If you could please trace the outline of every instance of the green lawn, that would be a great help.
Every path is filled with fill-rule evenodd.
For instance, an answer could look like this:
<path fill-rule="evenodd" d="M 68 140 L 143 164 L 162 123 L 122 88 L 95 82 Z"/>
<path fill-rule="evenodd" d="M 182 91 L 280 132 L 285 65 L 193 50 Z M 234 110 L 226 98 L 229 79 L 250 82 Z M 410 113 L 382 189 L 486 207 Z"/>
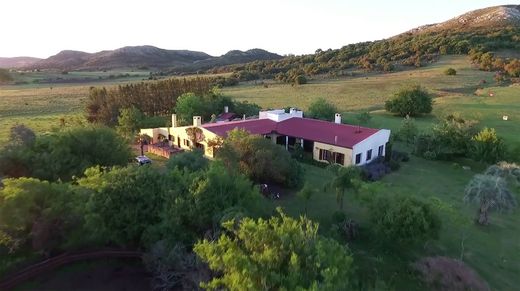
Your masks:
<path fill-rule="evenodd" d="M 463 227 L 468 235 L 465 243 L 464 261 L 473 268 L 489 283 L 493 290 L 514 290 L 519 283 L 518 272 L 520 268 L 520 212 L 491 214 L 491 225 L 484 227 L 477 226 L 471 221 L 476 212 L 476 206 L 463 204 L 464 187 L 474 174 L 481 172 L 484 166 L 468 161 L 461 161 L 456 165 L 450 162 L 429 161 L 412 156 L 410 161 L 402 164 L 401 169 L 385 177 L 380 192 L 387 193 L 402 193 L 415 196 L 428 201 L 434 197 L 449 205 L 468 223 L 464 226 L 455 222 L 453 215 L 439 210 L 443 223 L 439 240 L 430 244 L 422 253 L 430 255 L 443 255 L 456 258 L 460 258 L 460 235 Z M 375 248 L 369 237 L 362 235 L 369 227 L 366 209 L 357 202 L 352 194 L 346 193 L 345 209 L 346 215 L 361 224 L 361 239 L 350 245 L 360 268 L 371 268 L 367 272 L 376 270 L 389 286 L 397 289 L 418 290 L 423 287 L 410 277 L 405 267 L 407 263 L 399 254 L 389 252 L 383 253 Z M 334 192 L 324 191 L 322 186 L 331 178 L 328 170 L 304 164 L 306 180 L 319 189 L 319 193 L 311 198 L 308 209 L 308 217 L 320 223 L 320 231 L 326 235 L 330 229 L 332 213 L 338 209 Z M 304 201 L 288 192 L 281 200 L 272 203 L 282 206 L 288 214 L 295 216 L 304 215 Z M 471 170 L 462 169 L 463 164 L 471 166 Z"/>

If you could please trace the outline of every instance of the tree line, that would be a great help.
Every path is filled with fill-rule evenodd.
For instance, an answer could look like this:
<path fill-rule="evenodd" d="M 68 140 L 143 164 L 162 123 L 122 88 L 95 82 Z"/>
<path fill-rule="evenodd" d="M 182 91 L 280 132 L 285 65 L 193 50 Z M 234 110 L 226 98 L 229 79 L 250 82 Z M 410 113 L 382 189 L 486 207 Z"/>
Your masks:
<path fill-rule="evenodd" d="M 213 89 L 214 81 L 210 78 L 197 77 L 193 78 L 185 78 L 181 79 L 175 78 L 153 82 L 144 82 L 132 84 L 120 85 L 114 88 L 101 88 L 91 87 L 86 106 L 87 121 L 92 122 L 101 123 L 107 125 L 115 125 L 121 109 L 124 108 L 137 107 L 145 116 L 157 116 L 170 114 L 175 106 L 179 96 L 186 93 L 192 93 L 203 96 L 209 93 Z"/>
<path fill-rule="evenodd" d="M 402 34 L 392 38 L 376 41 L 351 44 L 338 49 L 318 50 L 313 54 L 298 56 L 290 56 L 279 60 L 257 61 L 245 64 L 222 67 L 211 70 L 212 73 L 233 72 L 235 77 L 242 81 L 261 79 L 273 79 L 285 82 L 294 82 L 299 75 L 313 76 L 323 74 L 327 74 L 335 76 L 352 74 L 348 69 L 360 69 L 368 71 L 379 71 L 384 72 L 393 71 L 403 67 L 419 67 L 436 60 L 440 55 L 455 54 L 467 54 L 471 51 L 485 53 L 501 49 L 519 49 L 519 43 L 520 27 L 508 26 L 510 27 L 488 27 L 475 30 L 455 29 L 417 33 L 411 32 Z"/>

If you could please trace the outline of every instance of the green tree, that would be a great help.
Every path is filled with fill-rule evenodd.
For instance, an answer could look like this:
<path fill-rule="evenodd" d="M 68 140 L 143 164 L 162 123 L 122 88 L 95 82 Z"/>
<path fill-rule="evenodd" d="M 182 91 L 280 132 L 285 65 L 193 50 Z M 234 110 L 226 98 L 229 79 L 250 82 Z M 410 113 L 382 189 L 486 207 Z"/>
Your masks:
<path fill-rule="evenodd" d="M 307 78 L 303 75 L 297 75 L 294 79 L 294 83 L 298 85 L 303 85 L 307 83 Z"/>
<path fill-rule="evenodd" d="M 203 100 L 203 98 L 196 95 L 192 93 L 187 93 L 180 96 L 177 100 L 177 102 L 174 110 L 177 115 L 178 121 L 183 125 L 188 125 L 192 124 L 192 120 L 193 116 L 202 116 L 206 111 L 206 105 Z"/>
<path fill-rule="evenodd" d="M 233 171 L 237 170 L 256 182 L 263 183 L 273 183 L 282 184 L 291 187 L 298 187 L 302 181 L 302 174 L 303 170 L 301 166 L 296 160 L 292 159 L 291 154 L 283 148 L 260 136 L 254 135 L 250 135 L 246 130 L 236 129 L 229 132 L 227 137 L 217 154 L 217 159 L 222 160 L 229 170 Z"/>
<path fill-rule="evenodd" d="M 357 115 L 356 118 L 358 121 L 360 125 L 368 125 L 368 124 L 372 118 L 370 112 L 366 111 L 364 112 L 362 112 Z"/>
<path fill-rule="evenodd" d="M 514 194 L 509 189 L 506 180 L 499 176 L 484 175 L 476 174 L 465 188 L 465 192 L 464 201 L 467 203 L 475 203 L 479 205 L 476 221 L 481 225 L 485 225 L 489 224 L 489 220 L 488 215 L 490 210 L 499 210 L 497 211 L 511 210 L 517 206 L 517 202 Z"/>
<path fill-rule="evenodd" d="M 219 161 L 210 164 L 207 170 L 203 171 L 190 172 L 187 168 L 183 170 L 177 168 L 167 174 L 167 180 L 171 186 L 165 202 L 163 214 L 162 233 L 167 234 L 168 241 L 182 241 L 191 243 L 206 232 L 215 230 L 228 210 L 239 208 L 248 213 L 253 214 L 259 211 L 258 204 L 261 198 L 259 192 L 245 176 L 227 170 Z"/>
<path fill-rule="evenodd" d="M 81 195 L 68 184 L 52 183 L 31 178 L 20 178 L 18 179 L 5 179 L 3 188 L 0 188 L 0 244 L 14 251 L 29 244 L 33 250 L 47 252 L 63 247 L 72 242 L 73 238 L 79 234 L 83 217 L 83 206 L 85 202 L 85 196 Z"/>
<path fill-rule="evenodd" d="M 396 138 L 409 144 L 413 143 L 418 135 L 419 131 L 415 123 L 414 119 L 407 116 L 402 120 L 401 125 L 399 129 L 396 134 Z"/>
<path fill-rule="evenodd" d="M 457 71 L 453 68 L 449 67 L 451 68 L 446 69 L 444 72 L 445 75 L 456 75 L 457 73 Z"/>
<path fill-rule="evenodd" d="M 333 189 L 336 194 L 336 200 L 338 204 L 340 210 L 343 210 L 344 200 L 345 191 L 350 190 L 354 192 L 358 191 L 359 186 L 360 174 L 359 168 L 354 166 L 344 167 L 336 165 L 332 165 L 328 167 L 334 174 L 333 178 L 326 186 L 326 188 Z"/>
<path fill-rule="evenodd" d="M 432 112 L 432 106 L 433 102 L 432 97 L 425 89 L 418 85 L 408 87 L 404 87 L 395 93 L 391 99 L 385 102 L 385 109 L 390 112 L 404 117 L 407 116 L 417 116 L 421 114 L 426 114 Z"/>
<path fill-rule="evenodd" d="M 165 185 L 163 177 L 158 171 L 150 167 L 139 167 L 130 166 L 123 168 L 113 168 L 108 171 L 99 167 L 88 168 L 85 172 L 85 177 L 76 181 L 80 186 L 88 190 L 89 198 L 86 207 L 86 227 L 94 240 L 113 243 L 122 246 L 136 247 L 145 246 L 158 240 L 153 234 L 153 230 L 161 221 L 161 211 L 163 206 L 165 191 Z"/>
<path fill-rule="evenodd" d="M 171 156 L 166 165 L 167 168 L 171 170 L 177 168 L 182 170 L 185 169 L 191 172 L 200 170 L 204 170 L 208 167 L 209 161 L 204 156 L 201 150 L 196 149 L 192 151 L 188 151 Z"/>
<path fill-rule="evenodd" d="M 318 224 L 302 217 L 298 220 L 288 217 L 279 210 L 279 216 L 272 217 L 268 220 L 244 218 L 237 227 L 235 221 L 226 222 L 223 226 L 227 231 L 216 241 L 203 240 L 195 245 L 194 250 L 203 261 L 209 264 L 210 268 L 218 274 L 209 282 L 202 285 L 205 289 L 216 290 L 224 289 L 233 290 L 348 290 L 353 270 L 353 260 L 347 249 L 332 239 L 324 238 L 318 235 Z"/>
<path fill-rule="evenodd" d="M 504 143 L 502 139 L 498 137 L 494 128 L 488 128 L 486 127 L 477 134 L 472 138 L 471 156 L 476 160 L 485 162 L 492 163 L 496 162 L 500 160 L 504 157 L 506 148 Z"/>
<path fill-rule="evenodd" d="M 129 108 L 122 108 L 119 115 L 118 120 L 118 124 L 116 128 L 121 135 L 129 140 L 134 138 L 135 135 L 140 128 L 142 123 L 143 118 L 143 114 L 135 107 L 131 107 Z"/>
<path fill-rule="evenodd" d="M 326 99 L 322 98 L 318 98 L 310 104 L 308 110 L 307 115 L 311 118 L 330 121 L 334 121 L 335 113 L 339 112 L 335 105 L 327 101 Z"/>
<path fill-rule="evenodd" d="M 304 200 L 304 207 L 305 215 L 307 215 L 307 213 L 308 203 L 313 196 L 317 193 L 317 189 L 313 188 L 309 183 L 305 183 L 304 187 L 297 193 L 297 195 L 300 199 Z"/>
<path fill-rule="evenodd" d="M 441 221 L 430 205 L 411 196 L 395 195 L 397 196 L 381 195 L 370 201 L 370 219 L 373 225 L 373 230 L 381 240 L 396 247 L 411 246 L 422 243 L 428 240 L 437 238 L 441 227 Z"/>

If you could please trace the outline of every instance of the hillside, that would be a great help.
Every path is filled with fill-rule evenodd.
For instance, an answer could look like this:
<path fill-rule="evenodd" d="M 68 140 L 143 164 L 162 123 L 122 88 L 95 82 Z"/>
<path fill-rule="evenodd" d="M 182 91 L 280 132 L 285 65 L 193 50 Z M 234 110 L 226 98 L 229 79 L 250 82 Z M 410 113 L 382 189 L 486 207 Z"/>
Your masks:
<path fill-rule="evenodd" d="M 18 57 L 6 58 L 0 57 L 0 68 L 18 68 L 28 66 L 33 64 L 41 60 L 42 59 L 30 57 Z"/>
<path fill-rule="evenodd" d="M 175 68 L 176 71 L 181 71 L 186 72 L 226 65 L 251 62 L 257 60 L 270 60 L 282 58 L 281 56 L 259 49 L 247 50 L 246 52 L 235 50 L 218 57 L 214 57 L 203 52 L 184 50 L 168 50 L 159 48 L 152 46 L 130 46 L 112 50 L 107 50 L 94 53 L 66 50 L 48 58 L 22 66 L 26 69 L 81 70 L 87 70 L 85 71 L 130 68 L 169 69 Z"/>
<path fill-rule="evenodd" d="M 356 70 L 386 72 L 398 70 L 408 67 L 420 67 L 436 61 L 441 55 L 454 54 L 483 53 L 504 50 L 520 51 L 520 5 L 506 5 L 486 8 L 469 12 L 442 23 L 423 26 L 383 40 L 351 44 L 335 50 L 330 49 L 325 51 L 318 49 L 315 54 L 288 57 L 280 60 L 256 62 L 244 65 L 236 65 L 219 68 L 213 72 L 235 72 L 240 80 L 267 79 L 275 79 L 279 81 L 292 82 L 296 76 L 303 75 L 310 76 L 328 74 L 334 76 L 345 75 L 350 76 L 355 74 Z"/>

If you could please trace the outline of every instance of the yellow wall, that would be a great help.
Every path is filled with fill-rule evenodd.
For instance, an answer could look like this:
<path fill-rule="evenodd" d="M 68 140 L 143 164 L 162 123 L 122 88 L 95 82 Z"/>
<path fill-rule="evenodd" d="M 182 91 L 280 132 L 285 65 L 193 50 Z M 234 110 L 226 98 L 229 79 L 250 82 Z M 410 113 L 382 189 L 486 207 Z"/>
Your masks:
<path fill-rule="evenodd" d="M 177 138 L 180 137 L 180 142 L 181 140 L 180 147 L 186 150 L 191 150 L 191 147 L 185 145 L 184 140 L 190 140 L 185 130 L 194 126 L 184 126 L 182 127 L 174 127 L 176 128 L 170 127 L 169 129 L 170 135 L 172 135 L 171 145 L 177 146 Z M 207 141 L 218 137 L 213 133 L 207 130 L 202 127 L 198 127 L 202 130 L 204 136 L 204 140 L 200 144 L 204 145 L 205 152 L 204 153 L 206 157 L 212 158 L 214 157 L 212 149 L 207 146 Z"/>
<path fill-rule="evenodd" d="M 327 150 L 332 152 L 341 153 L 345 155 L 344 160 L 344 165 L 342 166 L 348 166 L 352 164 L 352 149 L 336 146 L 318 142 L 314 142 L 313 155 L 314 160 L 327 163 L 329 161 L 324 161 L 319 159 L 319 151 L 320 149 Z"/>

